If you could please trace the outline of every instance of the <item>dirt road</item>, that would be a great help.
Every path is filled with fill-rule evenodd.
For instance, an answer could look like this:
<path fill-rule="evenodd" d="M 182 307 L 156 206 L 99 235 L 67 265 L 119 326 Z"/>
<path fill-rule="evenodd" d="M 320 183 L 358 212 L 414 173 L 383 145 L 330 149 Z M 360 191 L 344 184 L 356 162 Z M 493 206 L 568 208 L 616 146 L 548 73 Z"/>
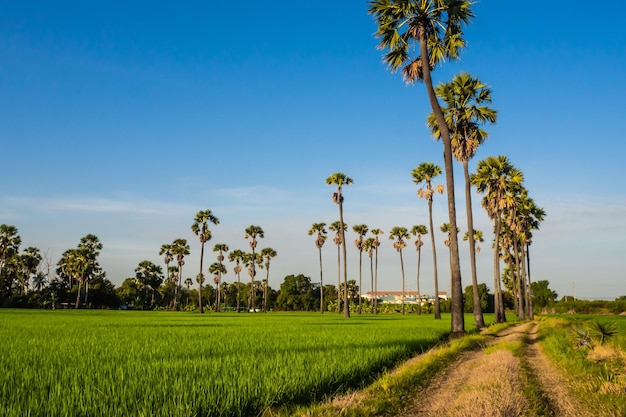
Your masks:
<path fill-rule="evenodd" d="M 481 350 L 466 353 L 437 377 L 428 387 L 417 394 L 415 402 L 404 416 L 409 417 L 436 416 L 504 416 L 508 417 L 523 416 L 585 416 L 594 414 L 584 410 L 568 390 L 566 381 L 542 352 L 537 342 L 537 323 L 529 322 L 510 327 L 489 340 Z"/>

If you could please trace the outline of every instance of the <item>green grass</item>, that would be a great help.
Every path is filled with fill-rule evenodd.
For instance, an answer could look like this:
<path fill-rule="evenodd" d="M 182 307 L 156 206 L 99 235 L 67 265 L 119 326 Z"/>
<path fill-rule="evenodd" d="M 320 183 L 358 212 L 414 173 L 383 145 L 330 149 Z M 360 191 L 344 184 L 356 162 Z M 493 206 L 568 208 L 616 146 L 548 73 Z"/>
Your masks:
<path fill-rule="evenodd" d="M 334 314 L 205 314 L 153 312 L 0 310 L 0 407 L 6 416 L 46 415 L 83 416 L 149 416 L 256 415 L 271 406 L 312 403 L 338 392 L 366 385 L 399 361 L 431 347 L 449 332 L 450 320 L 435 321 L 429 316 L 354 316 L 348 320 Z"/>

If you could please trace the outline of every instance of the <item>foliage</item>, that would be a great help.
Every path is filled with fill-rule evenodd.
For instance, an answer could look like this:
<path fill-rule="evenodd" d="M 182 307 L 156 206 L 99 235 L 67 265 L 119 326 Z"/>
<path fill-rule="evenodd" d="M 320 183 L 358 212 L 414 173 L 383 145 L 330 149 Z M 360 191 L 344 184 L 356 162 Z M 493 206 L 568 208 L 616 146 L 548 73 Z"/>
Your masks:
<path fill-rule="evenodd" d="M 481 309 L 483 312 L 488 311 L 488 307 L 490 306 L 490 300 L 492 296 L 489 292 L 489 289 L 486 284 L 480 283 L 478 286 L 479 297 L 480 301 Z M 473 313 L 473 286 L 471 285 L 465 287 L 464 294 L 464 308 L 466 313 Z"/>
<path fill-rule="evenodd" d="M 535 308 L 543 308 L 552 306 L 558 297 L 557 293 L 549 288 L 549 281 L 545 280 L 539 280 L 541 281 L 532 282 L 531 285 L 533 300 L 533 304 Z"/>

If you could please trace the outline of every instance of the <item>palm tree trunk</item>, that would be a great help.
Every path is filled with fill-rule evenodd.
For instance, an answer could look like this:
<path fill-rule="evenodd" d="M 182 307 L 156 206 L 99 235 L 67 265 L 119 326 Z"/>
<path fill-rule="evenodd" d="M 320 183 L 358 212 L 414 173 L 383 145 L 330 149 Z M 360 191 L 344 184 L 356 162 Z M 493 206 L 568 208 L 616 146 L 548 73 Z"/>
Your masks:
<path fill-rule="evenodd" d="M 451 281 L 451 337 L 457 336 L 465 332 L 464 325 L 463 296 L 458 244 L 454 182 L 452 154 L 450 135 L 444 116 L 436 97 L 430 72 L 430 62 L 425 34 L 425 28 L 421 27 L 419 31 L 420 51 L 424 81 L 431 106 L 439 128 L 444 148 L 444 162 L 446 182 L 446 189 L 448 200 L 448 208 L 450 231 L 451 235 L 450 242 L 451 255 L 450 259 Z"/>
<path fill-rule="evenodd" d="M 237 313 L 240 313 L 240 285 L 241 283 L 240 278 L 240 274 L 238 271 L 237 276 L 238 283 L 237 286 Z"/>
<path fill-rule="evenodd" d="M 79 284 L 78 288 L 77 297 L 75 304 L 75 309 L 79 309 L 78 308 L 80 301 L 80 296 L 82 284 L 82 282 L 83 281 L 79 280 Z"/>
<path fill-rule="evenodd" d="M 337 314 L 339 314 L 341 310 L 340 311 L 341 303 L 341 297 L 340 290 L 341 286 L 340 282 L 341 278 L 341 265 L 340 258 L 341 260 L 340 253 L 340 245 L 337 246 L 338 252 L 338 276 L 337 297 L 337 306 L 336 310 Z"/>
<path fill-rule="evenodd" d="M 494 245 L 494 299 L 495 321 L 497 323 L 502 323 L 506 322 L 504 311 L 502 292 L 500 282 L 500 266 L 499 257 L 500 247 L 499 247 L 501 223 L 501 215 L 499 211 L 496 216 L 494 227 L 495 240 Z"/>
<path fill-rule="evenodd" d="M 519 248 L 519 244 L 517 236 L 517 232 L 513 231 L 514 235 L 513 240 L 514 249 L 515 267 L 515 272 L 517 287 L 518 297 L 519 297 L 517 314 L 520 321 L 525 319 L 524 299 L 523 282 L 524 279 L 521 273 L 520 263 Z"/>
<path fill-rule="evenodd" d="M 377 288 L 378 279 L 377 281 L 378 263 L 378 245 L 375 249 L 375 256 L 376 258 L 375 263 L 375 267 L 374 288 L 374 295 L 375 299 L 374 304 L 374 313 L 378 315 L 378 293 Z"/>
<path fill-rule="evenodd" d="M 401 250 L 399 251 L 400 257 L 401 266 L 402 280 L 402 291 L 401 310 L 401 314 L 405 316 L 405 278 L 403 262 L 402 251 Z"/>
<path fill-rule="evenodd" d="M 475 241 L 473 223 L 473 218 L 471 196 L 471 185 L 468 165 L 468 161 L 464 159 L 463 164 L 465 183 L 465 190 L 466 208 L 468 232 L 469 248 L 471 266 L 473 295 L 473 310 L 475 325 L 479 330 L 485 327 L 484 319 L 482 309 L 480 303 L 480 298 L 477 279 L 476 254 Z"/>
<path fill-rule="evenodd" d="M 359 294 L 358 311 L 358 315 L 362 314 L 362 253 L 363 253 L 361 249 L 359 251 Z"/>
<path fill-rule="evenodd" d="M 438 284 L 438 278 L 437 257 L 435 243 L 433 222 L 432 209 L 432 200 L 428 199 L 429 219 L 430 235 L 433 254 L 434 276 L 434 289 L 435 293 L 434 300 L 434 318 L 438 320 L 441 319 Z"/>
<path fill-rule="evenodd" d="M 418 293 L 417 302 L 417 314 L 420 315 L 422 314 L 421 307 L 421 302 L 420 281 L 420 277 L 421 255 L 421 248 L 416 252 L 418 253 L 417 274 L 417 295 Z"/>
<path fill-rule="evenodd" d="M 527 266 L 528 288 L 528 300 L 529 310 L 528 315 L 529 319 L 533 320 L 534 318 L 534 308 L 533 304 L 531 280 L 530 269 L 530 260 L 529 249 L 530 245 L 528 243 L 526 246 L 526 258 Z"/>
<path fill-rule="evenodd" d="M 342 246 L 344 270 L 344 317 L 349 319 L 350 313 L 348 299 L 347 271 L 347 254 L 345 234 L 345 229 L 343 217 L 343 209 L 341 199 L 343 197 L 340 197 L 339 209 L 340 213 L 340 222 L 342 237 Z"/>
<path fill-rule="evenodd" d="M 204 313 L 202 302 L 202 297 L 201 290 L 202 292 L 203 263 L 204 243 L 205 242 L 202 242 L 201 247 L 200 268 L 199 281 L 199 293 L 198 297 L 199 301 L 199 311 L 201 314 Z M 209 302 L 210 304 L 210 299 Z"/>
<path fill-rule="evenodd" d="M 319 247 L 319 254 L 320 274 L 320 314 L 324 314 L 324 310 L 323 305 L 324 307 L 323 291 L 324 287 L 323 286 L 323 277 L 322 258 L 322 254 L 321 247 Z"/>
<path fill-rule="evenodd" d="M 373 299 L 374 293 L 374 278 L 373 259 L 371 255 L 370 258 L 370 264 L 371 284 L 371 291 L 372 295 L 371 302 L 370 310 L 373 315 L 374 312 L 374 297 Z"/>

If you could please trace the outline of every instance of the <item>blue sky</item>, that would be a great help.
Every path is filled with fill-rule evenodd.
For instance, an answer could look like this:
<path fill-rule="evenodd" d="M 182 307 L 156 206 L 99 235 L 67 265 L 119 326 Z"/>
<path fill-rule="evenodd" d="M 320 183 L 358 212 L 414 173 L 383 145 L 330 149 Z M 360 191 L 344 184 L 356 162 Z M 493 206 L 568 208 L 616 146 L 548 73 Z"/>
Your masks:
<path fill-rule="evenodd" d="M 272 246 L 279 254 L 272 264 L 270 284 L 276 288 L 286 274 L 303 273 L 318 281 L 318 260 L 312 237 L 305 234 L 313 222 L 332 222 L 339 216 L 324 178 L 339 170 L 356 180 L 345 191 L 345 221 L 351 226 L 360 222 L 384 229 L 428 223 L 426 203 L 418 198 L 409 174 L 420 162 L 431 161 L 443 165 L 441 145 L 432 140 L 424 123 L 429 107 L 423 85 L 405 86 L 399 74 L 390 74 L 381 60 L 366 2 L 344 1 L 328 6 L 286 0 L 273 2 L 90 2 L 0 2 L 0 222 L 17 226 L 25 246 L 37 246 L 56 262 L 61 253 L 89 232 L 98 235 L 104 246 L 101 263 L 116 286 L 145 258 L 162 265 L 158 252 L 161 244 L 185 237 L 191 245 L 185 276 L 198 274 L 199 244 L 190 229 L 195 212 L 210 208 L 220 221 L 209 244 L 226 243 L 232 248 L 248 249 L 243 230 L 253 223 L 266 231 L 258 247 Z M 578 297 L 614 297 L 626 294 L 626 276 L 621 262 L 626 254 L 626 175 L 623 168 L 625 120 L 623 106 L 626 85 L 626 33 L 616 24 L 599 25 L 587 9 L 565 0 L 530 8 L 527 3 L 484 0 L 474 5 L 475 21 L 465 30 L 468 45 L 459 62 L 448 62 L 433 73 L 435 83 L 449 81 L 456 72 L 468 71 L 492 87 L 493 107 L 499 110 L 498 124 L 486 128 L 492 133 L 469 166 L 490 155 L 505 155 L 524 172 L 530 195 L 548 214 L 531 247 L 533 280 L 547 279 L 560 296 L 575 292 Z M 399 257 L 387 239 L 381 248 L 379 288 L 400 289 Z M 486 241 L 479 256 L 479 280 L 493 287 L 490 243 Z M 336 282 L 336 248 L 330 240 L 323 249 L 325 281 Z M 491 224 L 479 206 L 480 196 L 473 193 L 476 225 L 491 241 Z M 432 264 L 427 244 L 422 264 L 422 291 L 432 292 Z M 459 226 L 465 228 L 461 166 L 455 165 Z M 437 230 L 441 290 L 448 288 L 443 235 Z M 415 253 L 411 245 L 404 252 L 408 287 L 415 289 Z M 447 222 L 445 199 L 435 200 L 435 225 Z M 349 252 L 349 277 L 358 279 L 358 253 L 353 246 Z M 606 7 L 614 17 L 625 14 L 626 4 L 612 0 Z M 471 283 L 466 248 L 461 251 L 464 285 Z M 231 266 L 225 280 L 234 280 Z"/>

